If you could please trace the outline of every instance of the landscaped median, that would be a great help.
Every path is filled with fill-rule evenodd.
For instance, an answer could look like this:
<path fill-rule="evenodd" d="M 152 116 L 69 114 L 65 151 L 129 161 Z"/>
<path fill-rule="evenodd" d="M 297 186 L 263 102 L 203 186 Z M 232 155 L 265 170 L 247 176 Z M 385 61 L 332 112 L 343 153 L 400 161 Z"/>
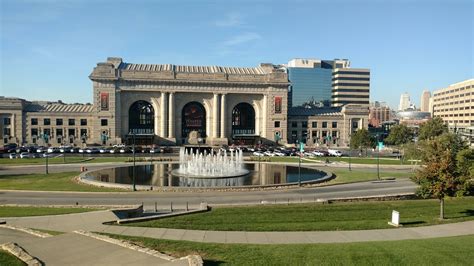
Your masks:
<path fill-rule="evenodd" d="M 391 228 L 387 223 L 390 219 L 392 210 L 400 211 L 400 221 L 403 226 L 421 226 L 464 221 L 474 219 L 472 208 L 474 204 L 474 196 L 465 198 L 454 198 L 446 201 L 446 220 L 438 221 L 439 204 L 437 200 L 406 200 L 388 201 L 354 202 L 349 203 L 339 202 L 328 204 L 302 204 L 232 207 L 224 207 L 214 208 L 208 212 L 128 224 L 128 226 L 151 227 L 199 230 L 232 231 L 315 231 L 376 229 Z"/>
<path fill-rule="evenodd" d="M 205 265 L 229 264 L 234 265 L 355 265 L 471 265 L 474 260 L 474 253 L 471 249 L 474 245 L 474 235 L 468 236 L 452 237 L 416 240 L 334 244 L 281 244 L 269 245 L 247 244 L 220 244 L 179 241 L 117 235 L 108 235 L 115 238 L 129 241 L 141 246 L 157 250 L 163 253 L 176 257 L 192 254 L 199 254 L 203 259 Z"/>
<path fill-rule="evenodd" d="M 15 217 L 36 216 L 53 215 L 66 214 L 79 213 L 93 211 L 101 210 L 102 209 L 96 208 L 70 207 L 63 206 L 57 207 L 48 207 L 26 206 L 0 206 L 0 217 Z"/>
<path fill-rule="evenodd" d="M 27 264 L 25 263 L 19 259 L 9 252 L 2 250 L 0 250 L 0 265 L 17 266 L 23 266 Z"/>
<path fill-rule="evenodd" d="M 107 188 L 97 187 L 80 183 L 75 179 L 79 174 L 79 172 L 64 172 L 60 173 L 40 174 L 3 175 L 0 175 L 0 189 L 11 190 L 24 190 L 47 191 L 72 191 L 95 192 L 112 192 L 123 191 L 123 190 L 112 188 Z"/>

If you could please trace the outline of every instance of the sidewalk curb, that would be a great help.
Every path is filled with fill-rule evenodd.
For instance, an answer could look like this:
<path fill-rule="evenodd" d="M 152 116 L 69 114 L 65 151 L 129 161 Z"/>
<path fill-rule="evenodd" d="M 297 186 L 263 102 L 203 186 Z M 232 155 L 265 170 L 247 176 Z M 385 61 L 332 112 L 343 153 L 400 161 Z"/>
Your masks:
<path fill-rule="evenodd" d="M 28 265 L 35 266 L 41 266 L 45 264 L 35 257 L 31 256 L 27 251 L 17 244 L 15 243 L 10 242 L 5 244 L 0 245 L 0 248 L 4 250 L 13 255 Z"/>

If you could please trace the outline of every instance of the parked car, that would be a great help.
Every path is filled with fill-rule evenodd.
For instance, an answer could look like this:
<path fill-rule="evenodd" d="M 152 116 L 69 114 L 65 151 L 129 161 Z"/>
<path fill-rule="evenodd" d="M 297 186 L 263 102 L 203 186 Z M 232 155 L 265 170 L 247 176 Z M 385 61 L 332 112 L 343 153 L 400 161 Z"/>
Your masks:
<path fill-rule="evenodd" d="M 287 155 L 283 152 L 281 151 L 276 151 L 273 153 L 277 156 L 283 157 Z"/>
<path fill-rule="evenodd" d="M 119 149 L 119 152 L 122 153 L 127 153 L 131 152 L 131 149 L 127 147 L 123 147 Z"/>
<path fill-rule="evenodd" d="M 304 152 L 304 156 L 312 157 L 315 155 L 311 152 L 308 151 Z"/>
<path fill-rule="evenodd" d="M 111 148 L 101 147 L 103 148 L 99 148 L 99 152 L 103 154 L 106 153 L 110 153 Z"/>
<path fill-rule="evenodd" d="M 33 154 L 27 152 L 23 152 L 20 154 L 20 158 L 24 159 L 25 158 L 33 158 Z"/>
<path fill-rule="evenodd" d="M 342 152 L 338 150 L 328 149 L 328 152 L 330 156 L 340 157 L 342 156 Z"/>
<path fill-rule="evenodd" d="M 77 153 L 79 150 L 79 148 L 75 147 L 71 148 L 69 150 L 70 153 Z"/>
<path fill-rule="evenodd" d="M 108 151 L 110 152 L 108 153 L 115 154 L 120 152 L 120 148 L 114 147 L 116 148 L 112 148 Z"/>
<path fill-rule="evenodd" d="M 46 152 L 47 148 L 45 147 L 40 146 L 40 147 L 37 148 L 36 152 L 38 153 L 42 153 Z"/>
<path fill-rule="evenodd" d="M 17 154 L 15 153 L 10 153 L 9 156 L 10 159 L 14 159 L 17 158 Z"/>
<path fill-rule="evenodd" d="M 265 151 L 263 154 L 266 156 L 274 157 L 275 155 L 273 152 L 269 151 Z"/>
<path fill-rule="evenodd" d="M 151 149 L 151 148 L 146 147 L 144 148 L 143 148 L 141 152 L 144 153 L 150 153 Z"/>
<path fill-rule="evenodd" d="M 161 149 L 157 147 L 153 147 L 155 148 L 151 148 L 149 152 L 150 153 L 160 153 L 161 151 Z"/>
<path fill-rule="evenodd" d="M 264 155 L 262 152 L 256 151 L 252 153 L 253 155 L 254 156 L 263 157 Z"/>
<path fill-rule="evenodd" d="M 99 149 L 97 148 L 88 148 L 87 150 L 86 148 L 86 153 L 93 154 L 99 153 Z"/>
<path fill-rule="evenodd" d="M 57 147 L 51 147 L 47 149 L 47 152 L 50 153 L 58 153 L 59 152 L 59 148 Z"/>
<path fill-rule="evenodd" d="M 82 148 L 78 149 L 78 152 L 81 153 L 85 153 L 86 151 L 86 149 L 85 148 Z"/>
<path fill-rule="evenodd" d="M 60 146 L 59 148 L 59 152 L 64 153 L 70 150 L 72 148 L 69 146 Z"/>
<path fill-rule="evenodd" d="M 321 157 L 325 156 L 325 153 L 321 152 L 323 151 L 316 150 L 312 152 L 314 153 L 313 154 L 316 156 Z"/>

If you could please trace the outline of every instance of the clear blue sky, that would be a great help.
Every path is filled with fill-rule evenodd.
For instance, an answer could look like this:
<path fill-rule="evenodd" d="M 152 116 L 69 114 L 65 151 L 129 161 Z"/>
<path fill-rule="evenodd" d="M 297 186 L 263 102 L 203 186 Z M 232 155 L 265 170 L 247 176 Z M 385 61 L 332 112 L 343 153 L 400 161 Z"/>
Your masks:
<path fill-rule="evenodd" d="M 20 97 L 30 100 L 63 100 L 67 102 L 92 102 L 92 82 L 87 78 L 95 65 L 110 56 L 122 57 L 126 62 L 140 63 L 241 66 L 256 66 L 261 62 L 284 63 L 295 57 L 328 59 L 349 58 L 353 67 L 371 68 L 371 100 L 387 101 L 393 107 L 398 105 L 400 94 L 407 91 L 417 104 L 423 88 L 433 90 L 474 77 L 474 22 L 473 0 L 419 1 L 242 1 L 150 1 L 28 0 L 1 0 L 1 74 L 0 95 Z"/>

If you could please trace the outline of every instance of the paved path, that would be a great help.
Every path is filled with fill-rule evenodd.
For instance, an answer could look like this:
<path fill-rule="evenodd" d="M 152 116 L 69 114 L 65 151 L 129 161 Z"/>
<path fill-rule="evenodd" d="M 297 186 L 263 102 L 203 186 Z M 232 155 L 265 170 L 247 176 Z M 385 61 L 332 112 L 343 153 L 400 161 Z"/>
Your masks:
<path fill-rule="evenodd" d="M 338 231 L 285 232 L 261 232 L 209 231 L 153 228 L 122 226 L 102 225 L 103 222 L 116 219 L 112 213 L 107 211 L 94 212 L 66 215 L 49 216 L 16 218 L 6 218 L 7 223 L 24 227 L 53 230 L 67 232 L 80 229 L 87 231 L 92 231 L 133 236 L 142 236 L 161 239 L 180 240 L 215 243 L 273 244 L 318 243 L 334 243 L 351 242 L 384 241 L 431 238 L 466 235 L 474 234 L 474 221 L 421 227 L 368 230 Z"/>
<path fill-rule="evenodd" d="M 186 261 L 175 261 L 173 262 L 144 253 L 136 251 L 110 243 L 74 233 L 67 233 L 56 236 L 44 238 L 37 237 L 23 232 L 0 227 L 0 244 L 11 242 L 17 243 L 31 255 L 37 258 L 48 265 L 187 265 Z"/>

